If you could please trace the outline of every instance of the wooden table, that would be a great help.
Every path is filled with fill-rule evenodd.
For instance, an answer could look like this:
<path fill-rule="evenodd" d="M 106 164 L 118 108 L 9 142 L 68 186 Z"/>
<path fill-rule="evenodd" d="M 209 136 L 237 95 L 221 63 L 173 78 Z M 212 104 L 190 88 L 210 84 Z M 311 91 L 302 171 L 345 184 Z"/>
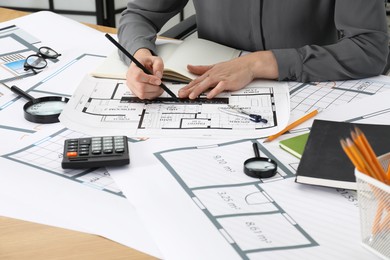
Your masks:
<path fill-rule="evenodd" d="M 33 223 L 0 216 L 0 259 L 27 259 L 31 260 L 38 259 L 109 259 L 156 259 L 148 255 L 99 236 Z M 2 8 L 0 8 L 0 22 L 2 22 L 26 15 L 29 13 Z M 104 32 L 115 33 L 118 31 L 114 28 L 87 24 L 89 26 Z"/>

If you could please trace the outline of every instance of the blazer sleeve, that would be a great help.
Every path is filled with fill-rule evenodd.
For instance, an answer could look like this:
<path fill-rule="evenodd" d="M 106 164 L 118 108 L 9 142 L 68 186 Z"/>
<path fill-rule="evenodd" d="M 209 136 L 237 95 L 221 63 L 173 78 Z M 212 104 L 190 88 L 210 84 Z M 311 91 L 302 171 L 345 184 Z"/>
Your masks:
<path fill-rule="evenodd" d="M 282 49 L 272 50 L 277 60 L 279 72 L 279 80 L 294 80 L 302 82 L 353 79 L 368 77 L 381 74 L 386 64 L 389 48 L 385 7 L 383 0 L 335 0 L 334 18 L 336 27 L 340 34 L 340 39 L 336 43 L 324 46 L 310 45 L 295 49 Z"/>
<path fill-rule="evenodd" d="M 127 5 L 127 7 L 122 13 L 119 21 L 118 32 L 119 43 L 133 55 L 138 49 L 143 48 L 150 49 L 154 54 L 156 51 L 155 42 L 157 34 L 168 20 L 180 12 L 189 0 L 130 0 Z M 123 53 L 119 52 L 120 57 L 126 64 L 130 64 L 130 61 Z"/>

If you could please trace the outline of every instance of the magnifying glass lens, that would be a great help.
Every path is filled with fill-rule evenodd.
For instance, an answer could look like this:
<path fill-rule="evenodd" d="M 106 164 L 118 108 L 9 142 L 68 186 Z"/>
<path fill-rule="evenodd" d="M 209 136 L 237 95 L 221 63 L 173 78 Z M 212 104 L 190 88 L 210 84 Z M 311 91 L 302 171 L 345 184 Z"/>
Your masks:
<path fill-rule="evenodd" d="M 41 116 L 59 114 L 61 113 L 67 102 L 61 101 L 51 100 L 53 101 L 45 101 L 34 104 L 33 104 L 26 109 L 26 112 L 32 115 L 37 115 Z"/>
<path fill-rule="evenodd" d="M 267 171 L 272 170 L 276 168 L 275 164 L 272 163 L 267 161 L 254 160 L 254 161 L 249 162 L 245 164 L 245 167 L 250 170 L 255 171 Z"/>

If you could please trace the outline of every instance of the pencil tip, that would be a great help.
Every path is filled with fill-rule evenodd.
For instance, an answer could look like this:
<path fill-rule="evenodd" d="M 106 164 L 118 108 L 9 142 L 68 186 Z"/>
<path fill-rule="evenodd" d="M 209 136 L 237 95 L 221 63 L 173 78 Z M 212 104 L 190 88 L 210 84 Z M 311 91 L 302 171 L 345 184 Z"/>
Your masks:
<path fill-rule="evenodd" d="M 263 143 L 266 143 L 270 141 L 268 138 L 264 140 Z"/>
<path fill-rule="evenodd" d="M 362 134 L 363 133 L 362 130 L 359 130 L 361 129 L 356 126 L 355 127 L 355 132 L 358 134 Z"/>

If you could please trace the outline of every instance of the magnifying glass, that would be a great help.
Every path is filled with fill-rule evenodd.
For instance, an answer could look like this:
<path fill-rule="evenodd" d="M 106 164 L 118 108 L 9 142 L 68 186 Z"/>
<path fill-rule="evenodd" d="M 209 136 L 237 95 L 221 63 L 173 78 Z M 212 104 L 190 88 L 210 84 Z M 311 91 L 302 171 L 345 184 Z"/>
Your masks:
<path fill-rule="evenodd" d="M 255 143 L 257 142 L 253 143 L 253 148 L 255 155 L 255 157 L 248 159 L 244 162 L 244 173 L 249 176 L 251 177 L 258 178 L 268 178 L 272 177 L 276 174 L 277 170 L 277 163 L 273 160 L 269 158 L 261 157 L 259 151 L 257 143 Z"/>
<path fill-rule="evenodd" d="M 65 97 L 51 96 L 36 98 L 33 97 L 16 86 L 13 86 L 9 88 L 15 93 L 29 100 L 23 107 L 24 111 L 24 118 L 30 122 L 39 123 L 52 123 L 59 122 L 59 116 L 69 99 Z"/>

